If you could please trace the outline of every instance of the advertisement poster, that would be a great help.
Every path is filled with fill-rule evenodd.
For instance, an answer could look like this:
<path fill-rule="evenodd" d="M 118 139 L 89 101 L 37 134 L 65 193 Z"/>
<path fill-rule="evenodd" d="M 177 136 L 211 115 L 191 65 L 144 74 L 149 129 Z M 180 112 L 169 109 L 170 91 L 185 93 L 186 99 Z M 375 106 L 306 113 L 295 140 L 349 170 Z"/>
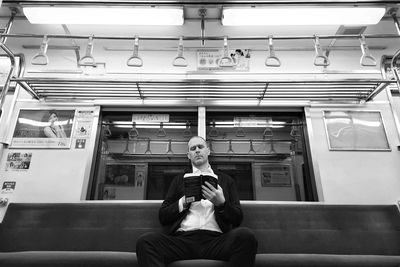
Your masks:
<path fill-rule="evenodd" d="M 291 170 L 290 165 L 278 164 L 275 164 L 271 165 L 265 165 L 261 167 L 261 186 L 263 187 L 276 186 L 291 186 Z"/>
<path fill-rule="evenodd" d="M 147 166 L 142 164 L 134 164 L 126 162 L 127 163 L 111 163 L 106 165 L 105 172 L 104 183 L 100 184 L 99 199 L 108 200 L 124 200 L 141 199 L 145 199 L 146 177 L 146 170 Z"/>
<path fill-rule="evenodd" d="M 16 182 L 14 181 L 5 181 L 4 183 L 3 181 L 2 189 L 1 193 L 13 193 L 15 189 L 16 185 Z"/>
<path fill-rule="evenodd" d="M 30 153 L 12 152 L 8 154 L 7 159 L 6 166 L 5 170 L 7 171 L 11 170 L 16 171 L 25 171 L 29 169 L 32 157 L 32 153 Z"/>
<path fill-rule="evenodd" d="M 133 164 L 109 164 L 107 165 L 106 166 L 106 176 L 105 183 L 108 184 L 114 184 L 128 186 L 134 186 L 135 184 L 135 165 Z"/>
<path fill-rule="evenodd" d="M 197 70 L 218 70 L 241 71 L 249 71 L 249 65 L 251 56 L 249 49 L 243 49 L 237 48 L 239 49 L 230 50 L 230 56 L 233 61 L 233 67 L 220 67 L 218 63 L 223 56 L 223 51 L 216 49 L 203 49 L 197 51 Z"/>
<path fill-rule="evenodd" d="M 37 110 L 21 109 L 19 113 L 10 147 L 15 148 L 70 148 L 71 142 L 71 135 L 73 127 L 75 114 L 75 110 Z"/>

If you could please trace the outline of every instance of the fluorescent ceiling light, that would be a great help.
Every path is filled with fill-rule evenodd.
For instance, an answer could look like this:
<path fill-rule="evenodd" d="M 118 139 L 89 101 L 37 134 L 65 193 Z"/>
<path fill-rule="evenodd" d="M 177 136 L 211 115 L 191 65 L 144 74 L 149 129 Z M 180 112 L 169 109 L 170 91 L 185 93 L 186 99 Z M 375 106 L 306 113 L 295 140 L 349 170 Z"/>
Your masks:
<path fill-rule="evenodd" d="M 257 7 L 253 8 L 224 8 L 223 13 L 222 24 L 226 26 L 273 25 L 357 25 L 364 25 L 377 24 L 382 18 L 386 11 L 385 7 L 272 7 L 270 8 Z"/>
<path fill-rule="evenodd" d="M 163 128 L 166 129 L 185 129 L 187 128 L 186 123 L 170 122 L 164 122 L 163 124 Z M 140 128 L 159 129 L 160 127 L 160 123 L 150 122 L 145 122 L 147 123 L 141 122 L 136 122 L 135 128 Z M 112 123 L 115 127 L 120 128 L 132 128 L 132 122 L 124 121 L 113 121 Z"/>
<path fill-rule="evenodd" d="M 25 15 L 31 24 L 90 24 L 137 25 L 183 25 L 184 21 L 182 8 L 135 8 L 97 7 L 24 7 L 23 10 Z"/>

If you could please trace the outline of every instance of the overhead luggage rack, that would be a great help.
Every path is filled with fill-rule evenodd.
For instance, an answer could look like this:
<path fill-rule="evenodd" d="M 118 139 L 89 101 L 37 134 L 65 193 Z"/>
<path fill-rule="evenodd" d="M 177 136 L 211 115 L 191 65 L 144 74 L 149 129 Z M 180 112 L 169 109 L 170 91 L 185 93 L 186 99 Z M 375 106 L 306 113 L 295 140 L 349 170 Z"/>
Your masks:
<path fill-rule="evenodd" d="M 325 73 L 309 73 L 299 78 L 288 73 L 271 72 L 261 73 L 247 73 L 228 77 L 224 71 L 217 74 L 210 72 L 202 76 L 188 72 L 174 78 L 154 73 L 152 77 L 147 77 L 140 72 L 129 73 L 129 77 L 120 74 L 116 75 L 106 72 L 98 76 L 74 74 L 74 76 L 59 76 L 52 77 L 39 75 L 23 77 L 12 77 L 12 72 L 15 67 L 15 57 L 12 52 L 4 43 L 0 42 L 0 48 L 9 56 L 12 63 L 3 95 L 7 92 L 10 82 L 16 82 L 36 99 L 54 102 L 89 102 L 102 105 L 129 105 L 133 104 L 144 105 L 148 104 L 152 101 L 173 105 L 207 105 L 214 106 L 230 104 L 237 105 L 243 104 L 248 106 L 261 105 L 270 103 L 303 105 L 312 102 L 329 102 L 358 103 L 371 100 L 380 92 L 391 84 L 399 83 L 399 79 L 381 79 L 381 75 L 373 75 L 368 78 L 358 78 L 357 73 L 350 72 L 346 75 L 336 76 L 332 75 L 328 78 L 329 71 Z M 79 66 L 88 67 L 94 67 L 93 40 L 109 40 L 130 41 L 139 39 L 153 41 L 179 41 L 178 52 L 178 58 L 183 59 L 183 41 L 209 40 L 214 41 L 224 41 L 222 49 L 224 53 L 220 60 L 220 64 L 225 57 L 224 65 L 219 64 L 221 68 L 232 67 L 228 59 L 232 60 L 228 52 L 228 41 L 272 41 L 272 36 L 233 37 L 221 36 L 166 36 L 155 36 L 151 37 L 141 36 L 102 36 L 62 35 L 2 34 L 2 38 L 40 38 L 44 40 L 37 56 L 47 57 L 46 48 L 49 38 L 56 39 L 88 39 L 87 54 L 77 62 Z M 319 41 L 323 39 L 356 39 L 360 42 L 362 53 L 360 60 L 361 66 L 369 66 L 376 65 L 376 61 L 369 52 L 364 38 L 400 38 L 400 36 L 391 34 L 371 35 L 364 35 L 324 35 L 302 36 L 274 36 L 273 40 L 293 40 L 302 39 L 313 40 L 316 53 L 314 59 L 314 66 L 325 68 L 329 63 L 327 56 L 323 52 Z M 138 42 L 135 41 L 134 54 L 128 60 L 128 66 L 142 67 L 141 62 L 134 64 L 129 63 L 132 57 L 138 59 Z M 85 57 L 93 60 L 90 64 L 81 62 Z M 279 74 L 285 74 L 291 79 L 276 78 Z M 364 63 L 364 58 L 370 58 L 374 62 Z M 392 62 L 391 69 L 396 73 L 396 69 Z M 269 42 L 269 50 L 272 51 L 273 45 Z M 271 67 L 270 63 L 265 61 L 266 67 Z M 268 58 L 274 58 L 273 52 Z M 396 61 L 397 52 L 392 61 Z M 0 97 L 1 102 L 5 97 Z"/>
<path fill-rule="evenodd" d="M 244 80 L 227 81 L 223 80 L 203 79 L 161 80 L 163 81 L 151 80 L 105 79 L 87 78 L 83 79 L 69 78 L 46 78 L 26 77 L 18 78 L 14 77 L 10 80 L 19 84 L 35 98 L 47 101 L 58 100 L 125 100 L 129 99 L 140 100 L 166 100 L 170 99 L 183 100 L 252 100 L 261 101 L 265 100 L 314 101 L 368 101 L 390 84 L 396 82 L 392 80 L 369 79 L 323 80 L 256 80 L 252 81 Z"/>

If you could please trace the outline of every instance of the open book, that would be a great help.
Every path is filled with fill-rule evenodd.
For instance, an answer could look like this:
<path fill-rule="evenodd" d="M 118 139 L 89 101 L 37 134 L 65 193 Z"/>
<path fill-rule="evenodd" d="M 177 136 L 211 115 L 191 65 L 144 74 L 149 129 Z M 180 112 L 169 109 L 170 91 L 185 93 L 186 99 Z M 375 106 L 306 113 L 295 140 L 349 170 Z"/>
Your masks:
<path fill-rule="evenodd" d="M 184 183 L 185 201 L 187 203 L 193 202 L 195 201 L 199 201 L 204 198 L 202 195 L 202 185 L 205 185 L 205 181 L 209 183 L 216 188 L 217 188 L 218 182 L 217 176 L 214 174 L 200 175 L 196 175 L 192 173 L 186 173 L 183 179 Z"/>

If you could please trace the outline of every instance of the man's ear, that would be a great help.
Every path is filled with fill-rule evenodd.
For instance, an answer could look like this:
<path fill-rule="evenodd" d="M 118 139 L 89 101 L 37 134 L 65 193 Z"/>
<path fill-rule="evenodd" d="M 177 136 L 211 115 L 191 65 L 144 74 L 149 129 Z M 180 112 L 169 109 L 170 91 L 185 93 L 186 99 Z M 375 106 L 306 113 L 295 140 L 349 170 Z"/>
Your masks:
<path fill-rule="evenodd" d="M 187 152 L 187 158 L 190 160 L 189 152 Z"/>

